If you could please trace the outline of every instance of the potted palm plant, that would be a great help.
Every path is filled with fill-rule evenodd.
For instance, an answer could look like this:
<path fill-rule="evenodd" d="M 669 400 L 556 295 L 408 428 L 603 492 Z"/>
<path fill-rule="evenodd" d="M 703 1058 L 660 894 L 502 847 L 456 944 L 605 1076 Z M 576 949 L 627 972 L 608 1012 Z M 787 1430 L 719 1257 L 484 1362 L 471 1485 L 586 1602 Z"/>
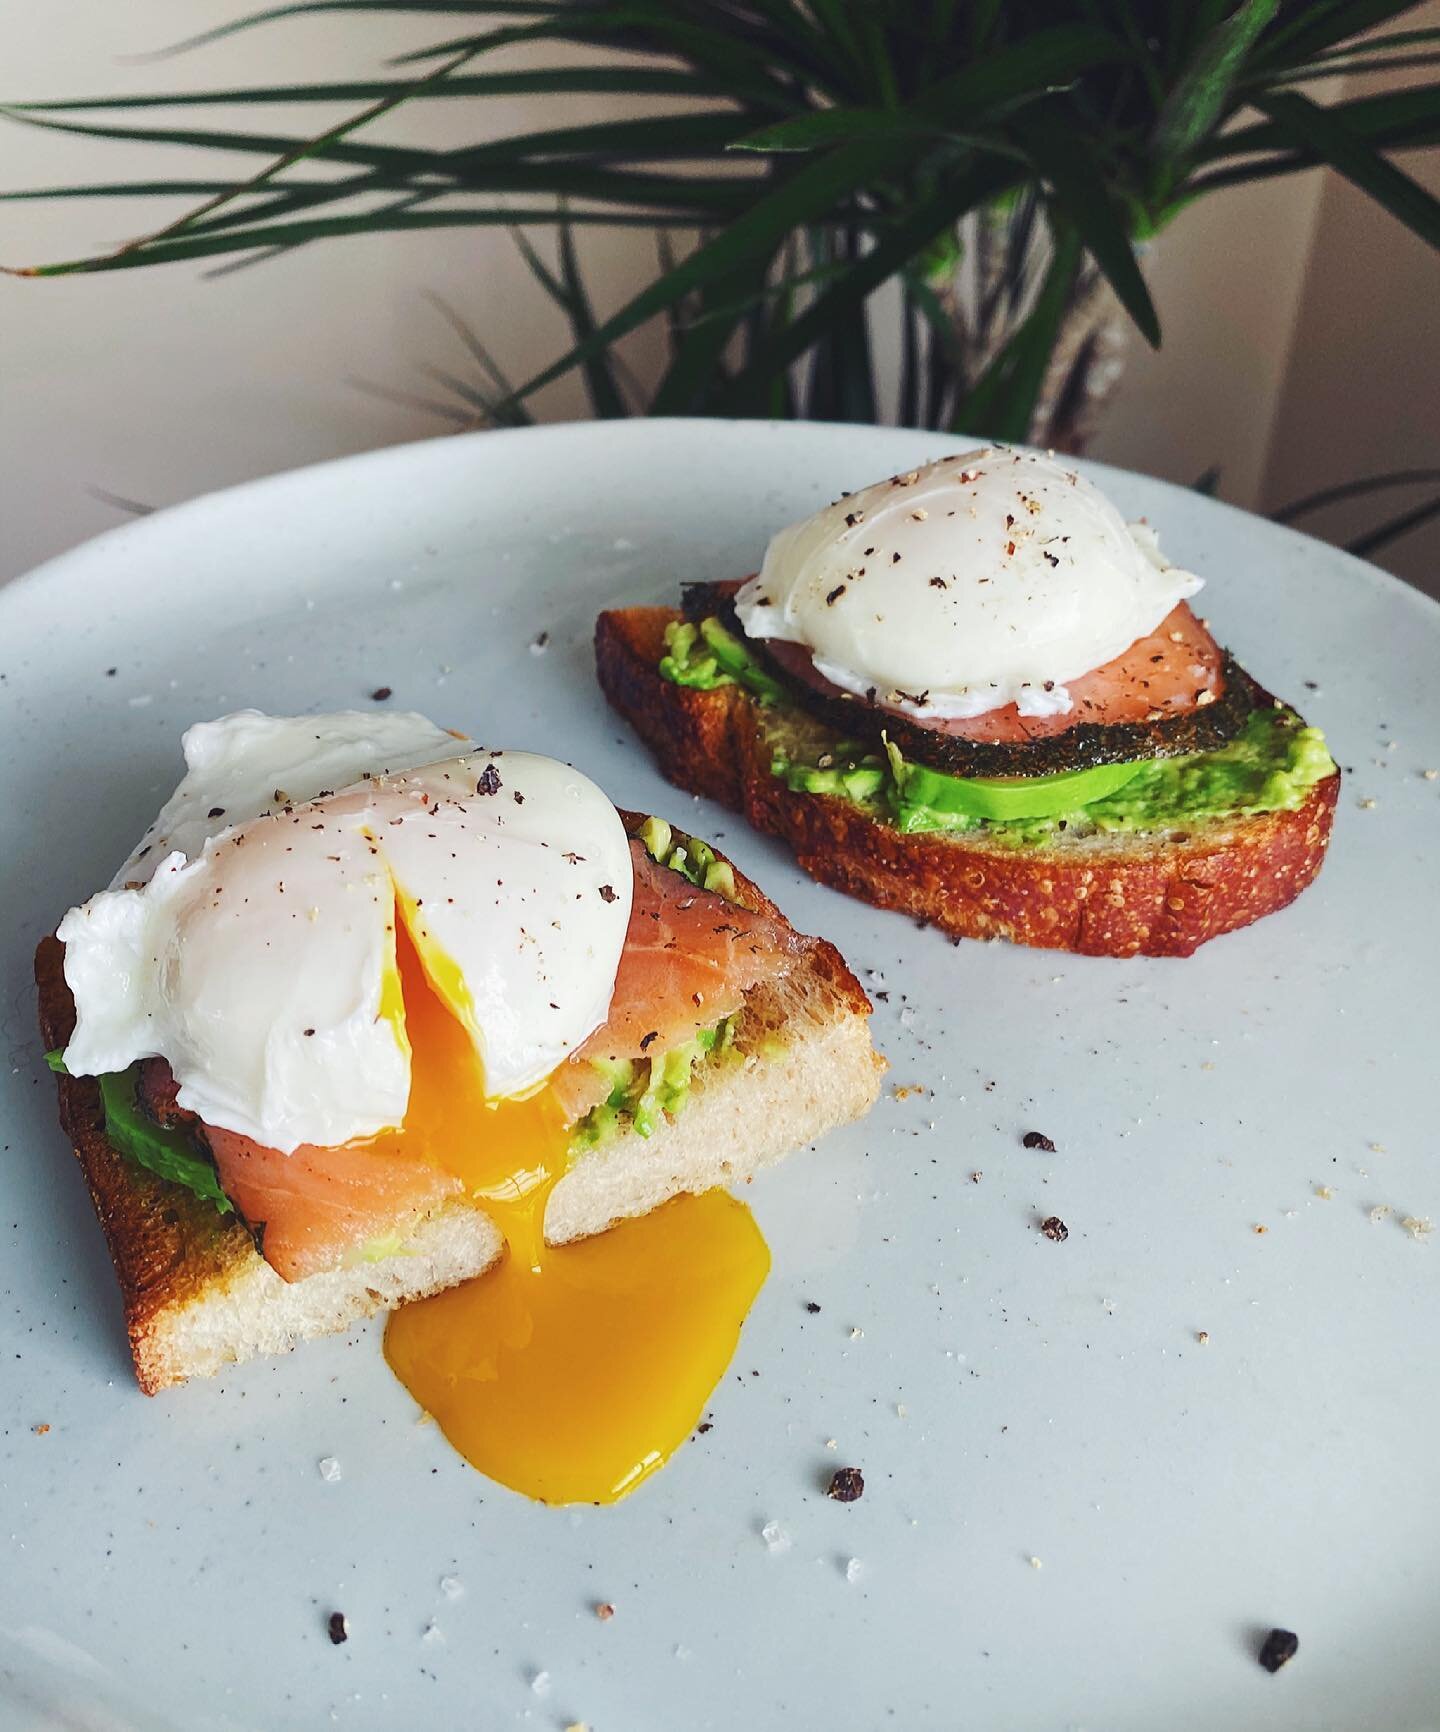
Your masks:
<path fill-rule="evenodd" d="M 1322 105 L 1313 84 L 1350 71 L 1440 65 L 1440 30 L 1396 28 L 1415 6 L 1383 0 L 566 0 L 316 0 L 256 12 L 203 39 L 272 27 L 299 13 L 446 13 L 446 28 L 370 81 L 10 104 L 11 120 L 95 136 L 247 153 L 258 166 L 230 183 L 168 180 L 61 190 L 190 199 L 183 213 L 111 252 L 25 269 L 35 277 L 278 252 L 383 229 L 415 236 L 455 225 L 506 225 L 571 326 L 569 347 L 530 379 L 508 380 L 476 339 L 478 372 L 461 392 L 489 423 L 518 424 L 545 382 L 578 368 L 597 416 L 642 412 L 877 418 L 875 291 L 894 284 L 882 315 L 899 321 L 899 419 L 1075 448 L 1104 394 L 1115 320 L 1126 317 L 1154 344 L 1161 333 L 1138 253 L 1194 200 L 1245 183 L 1328 165 L 1433 244 L 1440 244 L 1440 204 L 1395 163 L 1396 153 L 1440 142 L 1440 81 Z M 595 224 L 637 228 L 654 237 L 655 269 L 643 286 L 607 317 L 597 316 L 576 254 L 575 231 Z M 275 102 L 349 104 L 346 118 L 306 137 L 152 122 L 148 110 Z M 477 142 L 445 151 L 373 140 L 371 121 L 441 100 L 470 104 Z M 668 326 L 667 362 L 653 390 L 640 391 L 617 363 L 616 343 L 656 319 Z M 487 103 L 516 94 L 553 104 L 555 125 L 499 138 L 487 136 Z M 621 96 L 633 110 L 623 118 L 565 125 L 565 101 L 580 93 Z M 503 50 L 521 43 L 555 53 L 553 65 L 506 69 Z M 556 231 L 548 260 L 526 231 Z"/>

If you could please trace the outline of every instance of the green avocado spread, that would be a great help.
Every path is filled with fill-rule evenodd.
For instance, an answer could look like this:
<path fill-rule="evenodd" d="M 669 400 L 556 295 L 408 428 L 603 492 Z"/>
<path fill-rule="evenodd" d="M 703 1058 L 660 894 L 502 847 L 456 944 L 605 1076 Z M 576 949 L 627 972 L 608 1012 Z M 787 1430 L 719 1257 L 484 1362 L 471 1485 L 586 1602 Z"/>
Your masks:
<path fill-rule="evenodd" d="M 760 722 L 771 750 L 772 773 L 794 790 L 850 800 L 905 833 L 985 831 L 991 839 L 1017 846 L 1042 844 L 1060 832 L 1075 834 L 1170 831 L 1208 820 L 1299 808 L 1312 788 L 1335 770 L 1322 733 L 1283 705 L 1254 711 L 1236 737 L 1217 750 L 1023 778 L 962 779 L 906 760 L 891 742 L 881 753 L 868 744 L 843 739 L 795 704 L 718 620 L 670 626 L 661 675 L 703 689 L 737 683 L 761 698 Z"/>
<path fill-rule="evenodd" d="M 571 1153 L 600 1145 L 627 1127 L 647 1139 L 669 1118 L 674 1118 L 689 1102 L 693 1082 L 701 1071 L 743 1061 L 749 1049 L 743 1009 L 697 1031 L 692 1039 L 648 1057 L 590 1061 L 609 1086 L 606 1098 L 590 1110 L 571 1130 Z M 718 859 L 708 843 L 675 830 L 665 819 L 650 815 L 638 833 L 650 857 L 695 885 L 733 903 L 738 899 L 731 864 Z"/>
<path fill-rule="evenodd" d="M 707 691 L 738 683 L 766 705 L 784 701 L 784 687 L 757 664 L 743 643 L 716 618 L 709 617 L 697 623 L 676 621 L 666 626 L 664 637 L 666 652 L 658 663 L 662 676 L 677 684 Z"/>

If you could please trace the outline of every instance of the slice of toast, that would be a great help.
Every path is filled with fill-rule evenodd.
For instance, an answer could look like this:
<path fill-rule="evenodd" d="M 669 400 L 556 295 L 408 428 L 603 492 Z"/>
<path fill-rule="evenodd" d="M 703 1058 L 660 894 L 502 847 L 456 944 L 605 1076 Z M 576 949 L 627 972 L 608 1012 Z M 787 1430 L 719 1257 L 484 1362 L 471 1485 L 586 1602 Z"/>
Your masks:
<path fill-rule="evenodd" d="M 753 825 L 786 841 L 810 876 L 875 905 L 908 914 L 958 937 L 990 939 L 1104 956 L 1189 955 L 1201 944 L 1287 906 L 1314 878 L 1324 858 L 1339 787 L 1338 771 L 1317 784 L 1297 810 L 1204 819 L 1183 834 L 1099 834 L 1058 838 L 1053 844 L 1015 848 L 976 832 L 904 834 L 847 799 L 792 791 L 771 772 L 771 754 L 755 701 L 737 685 L 708 691 L 679 686 L 659 674 L 665 627 L 683 616 L 675 609 L 639 607 L 602 613 L 596 626 L 598 680 L 612 705 L 631 722 L 673 784 L 741 811 Z"/>
<path fill-rule="evenodd" d="M 301 1340 L 344 1329 L 356 1320 L 480 1275 L 501 1257 L 504 1239 L 482 1208 L 450 1201 L 425 1218 L 404 1223 L 405 1247 L 396 1255 L 287 1283 L 259 1256 L 247 1227 L 188 1190 L 158 1177 L 116 1151 L 106 1139 L 98 1086 L 92 1078 L 58 1075 L 60 1119 L 80 1162 L 115 1265 L 137 1380 L 147 1394 L 237 1362 L 290 1349 Z M 789 975 L 758 986 L 745 998 L 741 1062 L 698 1068 L 684 1109 L 646 1138 L 627 1130 L 579 1154 L 548 1200 L 546 1241 L 558 1244 L 589 1236 L 627 1217 L 646 1213 L 676 1195 L 749 1180 L 758 1169 L 865 1112 L 875 1099 L 884 1063 L 873 1050 L 868 1031 L 869 1001 L 833 945 L 807 940 Z M 47 1050 L 66 1045 L 74 1024 L 74 1005 L 63 975 L 63 946 L 53 936 L 43 939 L 35 955 L 41 1031 Z M 782 918 L 771 902 L 737 870 L 734 898 L 744 906 Z M 632 834 L 642 820 L 624 813 Z"/>

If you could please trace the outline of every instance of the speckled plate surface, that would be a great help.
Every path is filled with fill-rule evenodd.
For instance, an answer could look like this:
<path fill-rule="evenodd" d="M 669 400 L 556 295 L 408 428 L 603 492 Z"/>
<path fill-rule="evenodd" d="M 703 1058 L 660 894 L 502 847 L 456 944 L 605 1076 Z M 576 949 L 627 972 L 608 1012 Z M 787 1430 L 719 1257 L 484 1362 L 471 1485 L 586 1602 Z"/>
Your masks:
<path fill-rule="evenodd" d="M 1434 1618 L 1440 1599 L 1440 1385 L 1433 1372 L 1440 1252 L 1400 1224 L 1440 1214 L 1435 1122 L 1440 782 L 1440 609 L 1386 576 L 1306 539 L 1161 483 L 1095 469 L 1128 514 L 1149 513 L 1173 557 L 1209 578 L 1205 612 L 1254 673 L 1325 726 L 1348 775 L 1324 874 L 1291 910 L 1181 962 L 1114 962 L 947 941 L 809 883 L 780 850 L 665 786 L 594 687 L 589 642 L 596 610 L 752 569 L 771 530 L 837 493 L 950 448 L 940 437 L 860 429 L 658 422 L 485 435 L 396 449 L 239 489 L 120 529 L 0 592 L 0 809 L 4 870 L 0 1234 L 0 1727 L 272 1732 L 321 1727 L 728 1729 L 1012 1728 L 1025 1732 L 1435 1727 Z M 893 1085 L 871 1117 L 753 1187 L 775 1266 L 712 1405 L 713 1429 L 619 1508 L 548 1511 L 492 1486 L 457 1459 L 384 1368 L 377 1327 L 148 1401 L 132 1385 L 109 1264 L 38 1055 L 29 971 L 35 939 L 107 877 L 175 781 L 183 726 L 242 704 L 284 711 L 363 704 L 376 687 L 482 739 L 571 757 L 623 804 L 674 813 L 723 842 L 803 928 L 833 937 L 873 990 Z M 1273 1624 L 1299 1632 L 1299 1657 L 1273 1678 L 1255 1663 L 1257 1637 Z M 847 1507 L 822 1495 L 837 1463 L 863 1467 L 867 1493 Z M 325 1619 L 340 1609 L 352 1636 L 333 1648 Z M 1054 1138 L 1054 1155 L 1021 1147 L 1028 1128 Z M 1050 1213 L 1069 1223 L 1064 1244 L 1037 1231 Z"/>

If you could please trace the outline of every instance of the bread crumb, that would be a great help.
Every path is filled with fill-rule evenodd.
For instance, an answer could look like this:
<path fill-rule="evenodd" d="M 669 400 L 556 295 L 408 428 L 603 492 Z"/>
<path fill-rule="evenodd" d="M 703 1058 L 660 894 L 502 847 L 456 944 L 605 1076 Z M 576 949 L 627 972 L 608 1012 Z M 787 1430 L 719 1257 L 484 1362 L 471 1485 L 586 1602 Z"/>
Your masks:
<path fill-rule="evenodd" d="M 1391 1205 L 1380 1204 L 1372 1208 L 1369 1212 L 1369 1217 L 1372 1223 L 1378 1224 L 1388 1217 L 1392 1212 Z"/>
<path fill-rule="evenodd" d="M 1207 1345 L 1211 1339 L 1208 1330 L 1202 1329 L 1196 1332 L 1196 1340 L 1199 1345 Z"/>
<path fill-rule="evenodd" d="M 976 1184 L 980 1183 L 983 1177 L 983 1172 L 979 1171 L 973 1171 L 970 1175 L 970 1179 L 972 1183 Z"/>
<path fill-rule="evenodd" d="M 1268 1227 L 1263 1224 L 1255 1224 L 1252 1230 L 1255 1235 L 1263 1235 L 1268 1233 Z"/>
<path fill-rule="evenodd" d="M 1315 1195 L 1322 1200 L 1331 1200 L 1335 1195 L 1334 1189 L 1328 1185 L 1323 1184 L 1316 1187 Z"/>
<path fill-rule="evenodd" d="M 32 1428 L 35 1434 L 41 1436 L 47 1435 L 51 1430 L 51 1425 L 48 1423 L 39 1423 Z"/>
<path fill-rule="evenodd" d="M 924 1085 L 916 1084 L 900 1085 L 893 1085 L 892 1091 L 893 1097 L 900 1102 L 917 1095 L 923 1095 L 928 1092 Z"/>
<path fill-rule="evenodd" d="M 1374 809 L 1378 803 L 1374 797 L 1361 798 L 1357 803 L 1360 809 L 1367 810 Z"/>
<path fill-rule="evenodd" d="M 1406 1216 L 1400 1222 L 1401 1226 L 1417 1241 L 1423 1240 L 1434 1231 L 1434 1224 L 1429 1218 Z"/>
<path fill-rule="evenodd" d="M 1370 1152 L 1379 1154 L 1387 1152 L 1384 1146 L 1377 1142 L 1372 1142 L 1367 1145 Z"/>
<path fill-rule="evenodd" d="M 850 1339 L 855 1340 L 863 1338 L 864 1332 L 859 1326 L 852 1326 L 850 1333 Z"/>
<path fill-rule="evenodd" d="M 1433 768 L 1427 768 L 1422 771 L 1424 779 L 1432 781 L 1440 777 L 1440 770 Z"/>
<path fill-rule="evenodd" d="M 828 1450 L 836 1450 L 838 1446 L 837 1440 L 832 1437 L 826 1440 L 824 1447 Z"/>
<path fill-rule="evenodd" d="M 1037 1571 L 1043 1569 L 1043 1561 L 1036 1556 L 1031 1555 L 1028 1560 L 1030 1567 Z"/>

